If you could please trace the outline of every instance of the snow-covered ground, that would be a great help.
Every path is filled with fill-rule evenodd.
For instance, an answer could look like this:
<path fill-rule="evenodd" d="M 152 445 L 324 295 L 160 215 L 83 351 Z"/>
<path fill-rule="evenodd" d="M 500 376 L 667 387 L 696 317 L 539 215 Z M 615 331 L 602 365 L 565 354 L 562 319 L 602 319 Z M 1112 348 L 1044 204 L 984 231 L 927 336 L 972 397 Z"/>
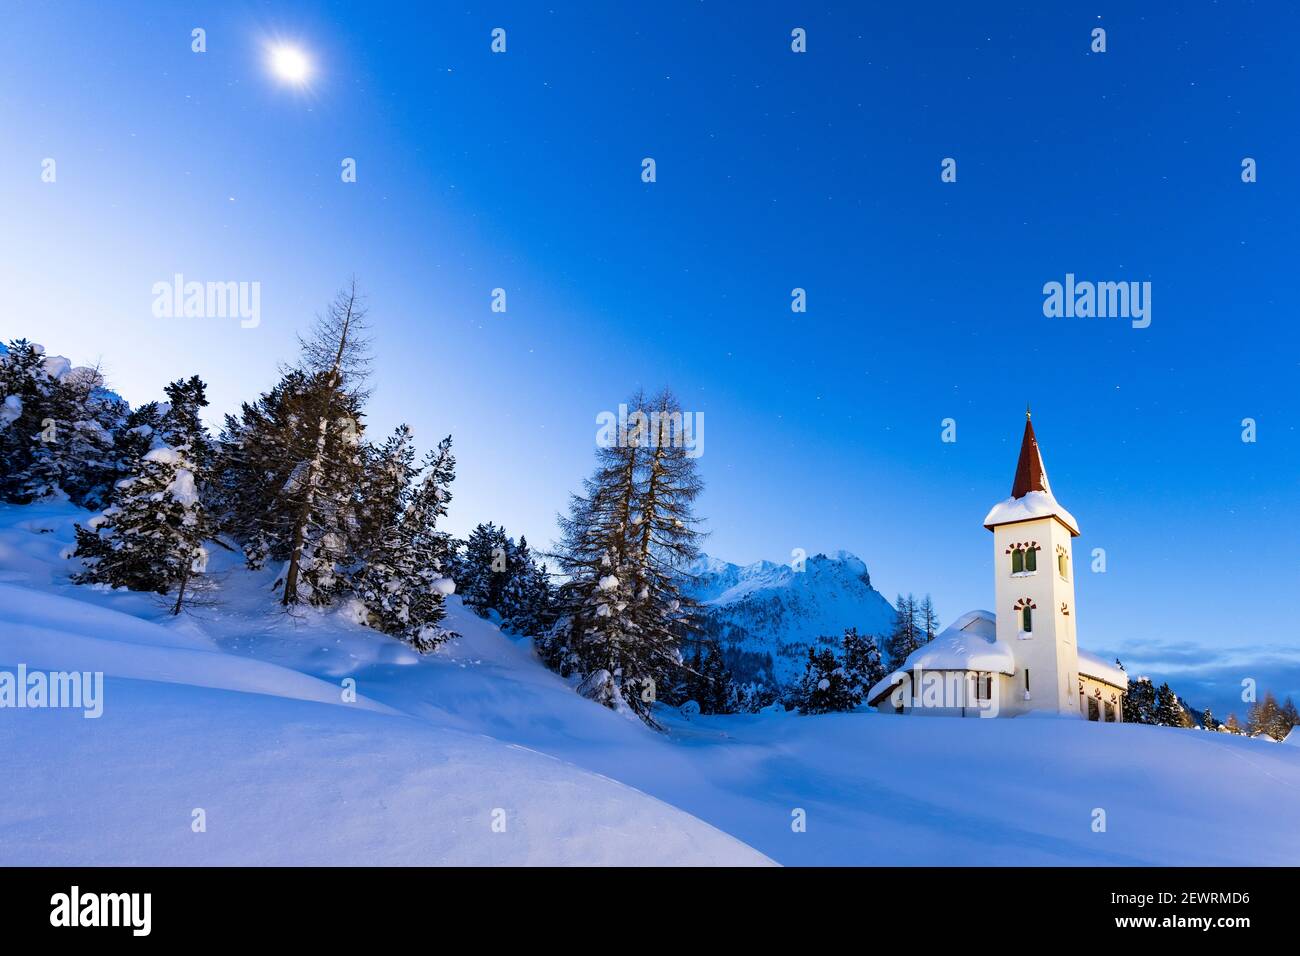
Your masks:
<path fill-rule="evenodd" d="M 849 714 L 809 717 L 774 715 L 673 719 L 663 736 L 584 700 L 537 662 L 527 642 L 508 637 L 451 601 L 450 625 L 464 636 L 427 659 L 334 613 L 282 614 L 267 596 L 268 575 L 247 573 L 225 551 L 214 554 L 212 603 L 174 620 L 152 597 L 73 586 L 67 580 L 72 520 L 88 515 L 63 504 L 0 508 L 0 667 L 105 672 L 103 717 L 86 720 L 80 710 L 0 709 L 0 751 L 6 758 L 0 797 L 0 864 L 418 863 L 819 864 L 1295 864 L 1300 861 L 1300 832 L 1288 824 L 1300 808 L 1300 748 L 1198 732 L 1046 719 L 968 720 Z M 343 701 L 344 679 L 356 680 L 357 701 Z M 195 809 L 205 812 L 206 833 L 191 830 Z"/>

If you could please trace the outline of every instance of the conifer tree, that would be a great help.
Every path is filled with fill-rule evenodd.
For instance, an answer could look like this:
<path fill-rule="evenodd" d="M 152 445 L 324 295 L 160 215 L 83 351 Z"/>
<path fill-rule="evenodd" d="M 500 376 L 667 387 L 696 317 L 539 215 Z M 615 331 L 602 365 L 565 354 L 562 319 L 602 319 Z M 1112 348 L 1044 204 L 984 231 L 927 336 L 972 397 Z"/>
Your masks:
<path fill-rule="evenodd" d="M 514 549 L 504 529 L 489 522 L 478 524 L 467 537 L 462 554 L 457 562 L 458 570 L 457 578 L 458 590 L 464 604 L 481 616 L 487 616 L 493 611 L 504 617 L 505 594 L 512 574 L 517 571 L 517 560 L 512 553 Z"/>
<path fill-rule="evenodd" d="M 7 349 L 0 357 L 0 495 L 7 501 L 21 501 L 37 438 L 44 418 L 43 408 L 50 378 L 45 370 L 45 355 L 42 347 L 25 339 L 9 341 Z"/>
<path fill-rule="evenodd" d="M 731 673 L 726 666 L 720 648 L 714 643 L 696 643 L 689 663 L 685 668 L 686 678 L 681 696 L 686 700 L 693 700 L 699 705 L 701 714 L 709 715 L 731 713 L 737 708 L 736 691 Z"/>
<path fill-rule="evenodd" d="M 900 594 L 896 600 L 895 620 L 891 632 L 886 639 L 886 647 L 891 667 L 897 669 L 902 668 L 908 656 L 921 646 L 922 632 L 918 624 L 918 611 L 916 599 L 910 594 L 904 596 Z"/>
<path fill-rule="evenodd" d="M 205 478 L 210 475 L 213 453 L 212 444 L 202 420 L 202 410 L 208 406 L 205 383 L 195 374 L 186 380 L 178 380 L 166 386 L 167 405 L 160 415 L 157 426 L 157 432 L 162 443 L 174 448 L 185 448 L 191 461 Z"/>
<path fill-rule="evenodd" d="M 886 675 L 877 643 L 871 635 L 860 635 L 855 627 L 845 629 L 842 642 L 844 666 L 852 693 L 857 697 L 859 703 L 864 700 L 870 688 L 883 679 Z"/>
<path fill-rule="evenodd" d="M 161 423 L 163 411 L 157 402 L 149 402 L 127 413 L 121 428 L 115 430 L 112 457 L 113 484 L 132 475 L 139 461 L 154 445 Z"/>
<path fill-rule="evenodd" d="M 540 638 L 554 621 L 554 600 L 549 571 L 532 550 L 523 536 L 517 544 L 503 528 L 489 522 L 479 524 L 472 530 L 455 561 L 457 590 L 466 606 L 485 617 L 496 614 L 503 628 L 516 634 Z"/>
<path fill-rule="evenodd" d="M 1283 740 L 1290 732 L 1291 728 L 1300 724 L 1300 714 L 1292 698 L 1288 696 L 1281 708 L 1281 713 L 1280 728 Z"/>
<path fill-rule="evenodd" d="M 64 497 L 83 507 L 102 507 L 111 493 L 110 482 L 113 476 L 113 428 L 125 413 L 122 404 L 102 392 L 103 380 L 97 369 L 74 368 L 57 378 L 47 377 L 37 409 L 39 427 L 32 436 L 29 461 L 19 480 L 18 500 L 31 501 Z"/>
<path fill-rule="evenodd" d="M 752 681 L 737 687 L 734 708 L 735 713 L 757 713 L 776 702 L 780 699 L 781 695 L 774 687 L 758 681 Z"/>
<path fill-rule="evenodd" d="M 1248 711 L 1247 720 L 1247 731 L 1251 736 L 1265 734 L 1279 740 L 1283 739 L 1289 729 L 1287 718 L 1278 704 L 1275 695 L 1270 691 L 1265 693 L 1262 699 L 1252 704 Z"/>
<path fill-rule="evenodd" d="M 542 634 L 553 622 L 553 608 L 552 588 L 548 570 L 529 547 L 526 538 L 522 536 L 517 546 L 510 542 L 510 568 L 503 598 L 505 623 L 508 629 L 516 634 L 535 636 Z"/>
<path fill-rule="evenodd" d="M 287 606 L 301 602 L 305 594 L 312 603 L 328 603 L 341 589 L 340 567 L 348 552 L 348 528 L 355 509 L 355 492 L 361 481 L 359 393 L 354 380 L 363 377 L 368 361 L 368 347 L 362 336 L 365 314 L 354 280 L 349 288 L 341 291 L 324 315 L 319 318 L 311 335 L 300 341 L 305 369 L 310 375 L 314 415 L 306 420 L 304 436 L 310 440 L 292 477 L 289 489 L 294 498 L 289 529 L 289 555 L 283 578 L 282 603 Z"/>
<path fill-rule="evenodd" d="M 420 472 L 415 463 L 414 437 L 408 425 L 400 424 L 381 446 L 364 445 L 362 454 L 366 462 L 359 498 L 354 534 L 356 555 L 360 561 L 365 562 L 391 544 L 406 507 L 413 481 Z"/>
<path fill-rule="evenodd" d="M 1202 717 L 1202 726 L 1207 730 L 1212 731 L 1217 730 L 1219 723 L 1215 718 L 1210 707 L 1207 706 L 1203 712 Z"/>
<path fill-rule="evenodd" d="M 577 671 L 581 679 L 579 692 L 612 708 L 628 708 L 653 727 L 652 706 L 680 659 L 680 646 L 690 626 L 690 605 L 681 590 L 681 568 L 696 557 L 698 532 L 692 507 L 701 487 L 689 449 L 671 436 L 665 442 L 663 425 L 682 413 L 667 391 L 657 398 L 648 414 L 643 396 L 637 394 L 628 405 L 636 410 L 616 436 L 598 446 L 596 472 L 584 482 L 583 494 L 572 497 L 568 515 L 560 518 L 561 541 L 556 557 L 567 580 L 560 590 L 561 622 L 538 646 L 545 661 L 565 674 Z"/>
<path fill-rule="evenodd" d="M 282 561 L 287 558 L 292 501 L 286 493 L 302 452 L 299 424 L 309 413 L 309 378 L 299 370 L 289 370 L 271 390 L 252 403 L 243 403 L 240 416 L 227 415 L 219 443 L 218 500 L 221 526 L 242 545 L 249 569 L 258 570 L 269 559 Z"/>
<path fill-rule="evenodd" d="M 410 468 L 413 457 L 409 443 L 409 431 L 403 425 L 386 445 L 382 457 L 386 462 L 386 483 L 395 489 L 397 479 L 403 483 L 394 505 L 383 508 L 392 515 L 382 530 L 374 534 L 356 585 L 357 594 L 367 610 L 367 623 L 402 639 L 423 653 L 430 652 L 455 634 L 440 626 L 445 614 L 445 597 L 455 589 L 452 579 L 446 576 L 452 551 L 450 536 L 437 529 L 437 521 L 446 515 L 455 464 L 449 436 L 426 457 L 420 469 Z M 412 486 L 411 479 L 420 476 Z"/>
<path fill-rule="evenodd" d="M 631 517 L 635 571 L 636 613 L 646 641 L 656 646 L 678 646 L 694 625 L 695 603 L 685 595 L 686 569 L 699 555 L 698 543 L 702 535 L 692 509 L 703 487 L 692 451 L 685 445 L 683 425 L 685 414 L 673 393 L 664 389 L 649 404 L 649 419 L 639 433 L 645 448 L 644 475 L 638 487 L 635 509 Z"/>
<path fill-rule="evenodd" d="M 860 702 L 860 698 L 855 694 L 847 671 L 828 647 L 818 651 L 810 647 L 804 675 L 797 686 L 793 701 L 801 714 L 809 715 L 852 710 Z"/>
<path fill-rule="evenodd" d="M 1179 699 L 1166 682 L 1161 685 L 1156 691 L 1155 698 L 1155 723 L 1161 726 L 1172 727 L 1187 727 L 1191 725 L 1191 721 Z"/>
<path fill-rule="evenodd" d="M 178 614 L 190 595 L 193 576 L 205 572 L 208 554 L 204 543 L 213 530 L 199 492 L 207 477 L 203 454 L 208 440 L 198 412 L 207 404 L 203 384 L 197 377 L 167 386 L 171 406 L 160 416 L 153 447 L 137 461 L 134 473 L 116 484 L 112 505 L 84 526 L 77 525 L 77 556 L 83 559 L 86 568 L 74 578 L 81 583 L 97 583 L 165 594 L 177 589 L 171 613 Z M 164 438 L 179 443 L 173 448 Z"/>
<path fill-rule="evenodd" d="M 340 293 L 306 338 L 301 339 L 302 356 L 297 367 L 286 369 L 278 384 L 254 404 L 244 404 L 240 417 L 228 416 L 220 445 L 220 501 L 223 526 L 243 545 L 250 567 L 259 567 L 268 557 L 285 565 L 275 583 L 286 606 L 304 601 L 327 605 L 346 589 L 364 520 L 360 515 L 366 453 L 363 440 L 362 409 L 366 394 L 362 388 L 369 360 L 364 332 L 364 311 L 354 283 Z"/>
<path fill-rule="evenodd" d="M 922 643 L 928 643 L 934 640 L 939 631 L 939 620 L 930 595 L 927 594 L 917 610 L 919 638 Z"/>
<path fill-rule="evenodd" d="M 1144 676 L 1129 679 L 1128 690 L 1123 703 L 1123 718 L 1125 723 L 1146 724 L 1156 724 L 1156 691 L 1149 678 Z"/>

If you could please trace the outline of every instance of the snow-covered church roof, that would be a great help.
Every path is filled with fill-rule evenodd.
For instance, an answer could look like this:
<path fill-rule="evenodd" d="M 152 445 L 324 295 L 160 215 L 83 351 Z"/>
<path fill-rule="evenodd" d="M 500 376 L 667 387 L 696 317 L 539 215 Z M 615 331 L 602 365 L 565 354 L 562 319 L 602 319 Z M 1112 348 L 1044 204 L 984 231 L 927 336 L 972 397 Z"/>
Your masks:
<path fill-rule="evenodd" d="M 1128 686 L 1128 674 L 1116 664 L 1089 652 L 1079 649 L 1077 653 L 1078 663 L 1078 673 L 1117 687 L 1126 690 Z"/>
<path fill-rule="evenodd" d="M 996 638 L 996 616 L 990 611 L 974 610 L 964 614 L 928 643 L 917 649 L 907 658 L 904 669 L 912 670 L 918 667 L 924 670 L 973 670 L 1015 674 L 1015 661 L 1011 648 Z"/>
<path fill-rule="evenodd" d="M 1045 468 L 1028 411 L 1011 497 L 993 506 L 982 523 L 990 530 L 999 525 L 1045 517 L 1055 517 L 1067 526 L 1073 536 L 1079 536 L 1078 524 L 1073 515 L 1057 502 L 1051 491 Z"/>
<path fill-rule="evenodd" d="M 959 670 L 1015 675 L 1016 665 L 1013 649 L 996 637 L 996 614 L 986 610 L 972 610 L 962 615 L 931 641 L 911 653 L 904 663 L 871 688 L 867 696 L 868 702 L 873 704 L 901 682 L 901 674 L 919 668 L 923 671 Z M 1128 684 L 1127 674 L 1115 664 L 1089 652 L 1078 650 L 1078 673 L 1126 691 Z"/>
<path fill-rule="evenodd" d="M 922 670 L 966 670 L 1001 673 L 1011 675 L 1015 673 L 1015 661 L 1011 648 L 997 639 L 995 614 L 985 610 L 974 610 L 962 615 L 932 640 L 911 653 L 903 664 L 871 688 L 866 698 L 872 703 L 899 683 L 901 672 L 911 672 L 918 668 Z"/>

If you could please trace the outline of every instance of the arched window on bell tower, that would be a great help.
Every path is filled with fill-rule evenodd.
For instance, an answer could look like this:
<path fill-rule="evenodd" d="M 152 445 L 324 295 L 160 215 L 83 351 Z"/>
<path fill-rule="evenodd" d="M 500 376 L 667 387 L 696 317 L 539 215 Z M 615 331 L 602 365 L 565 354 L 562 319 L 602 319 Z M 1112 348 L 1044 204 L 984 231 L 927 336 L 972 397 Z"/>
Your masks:
<path fill-rule="evenodd" d="M 1037 573 L 1037 553 L 1039 546 L 1035 543 L 1014 543 L 1006 550 L 1011 559 L 1011 573 L 1015 575 Z"/>
<path fill-rule="evenodd" d="M 1028 634 L 1033 632 L 1033 612 L 1036 608 L 1036 604 L 1031 600 L 1027 598 L 1022 598 L 1017 600 L 1014 608 L 1014 612 L 1017 616 L 1019 626 L 1021 633 Z"/>

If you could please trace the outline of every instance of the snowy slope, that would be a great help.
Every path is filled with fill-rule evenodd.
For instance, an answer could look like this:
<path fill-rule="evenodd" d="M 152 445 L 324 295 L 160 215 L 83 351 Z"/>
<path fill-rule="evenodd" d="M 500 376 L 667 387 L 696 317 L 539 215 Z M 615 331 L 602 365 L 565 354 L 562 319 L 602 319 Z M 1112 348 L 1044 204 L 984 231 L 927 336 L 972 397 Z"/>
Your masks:
<path fill-rule="evenodd" d="M 1285 823 L 1300 811 L 1300 750 L 1222 734 L 1051 719 L 979 720 L 892 717 L 866 712 L 809 717 L 774 714 L 670 720 L 665 736 L 586 701 L 538 663 L 527 642 L 511 639 L 451 601 L 450 623 L 464 636 L 426 659 L 333 613 L 286 617 L 267 602 L 268 577 L 235 569 L 225 553 L 213 562 L 220 589 L 214 604 L 173 622 L 150 597 L 71 586 L 59 553 L 70 541 L 71 507 L 0 508 L 0 669 L 35 661 L 108 670 L 104 717 L 88 721 L 76 710 L 0 710 L 0 747 L 8 768 L 0 796 L 0 866 L 27 863 L 727 863 L 914 865 L 1297 864 L 1300 860 L 1300 832 Z M 357 680 L 358 704 L 343 704 L 337 690 L 344 676 Z M 190 831 L 193 809 L 206 810 L 207 833 Z M 505 810 L 506 833 L 490 829 L 495 809 Z M 1097 808 L 1106 811 L 1106 832 L 1091 828 Z M 806 832 L 791 829 L 796 810 L 806 815 Z"/>
<path fill-rule="evenodd" d="M 417 719 L 366 696 L 366 688 L 407 670 L 457 672 L 466 665 L 456 660 L 422 660 L 393 640 L 362 631 L 334 616 L 292 623 L 279 614 L 230 616 L 210 609 L 173 623 L 148 596 L 102 593 L 57 582 L 58 553 L 71 542 L 71 506 L 0 508 L 0 668 L 101 670 L 106 674 L 103 716 L 87 720 L 78 709 L 0 709 L 0 751 L 6 756 L 7 786 L 0 793 L 0 865 L 100 864 L 747 864 L 767 862 L 759 853 L 652 797 L 569 763 L 487 735 L 480 726 L 460 728 L 423 700 L 437 697 L 432 684 L 415 682 L 404 702 L 421 711 Z M 265 595 L 228 588 L 241 572 L 228 572 L 227 597 L 265 605 Z M 356 676 L 360 698 L 344 704 L 337 676 Z M 206 814 L 206 832 L 191 831 L 195 808 Z M 549 681 L 553 696 L 573 696 L 558 680 Z M 506 832 L 494 832 L 492 823 L 503 818 Z"/>
<path fill-rule="evenodd" d="M 821 554 L 808 558 L 802 572 L 788 565 L 763 561 L 744 567 L 703 556 L 687 570 L 694 580 L 687 592 L 704 605 L 705 631 L 722 642 L 736 678 L 743 682 L 763 676 L 785 686 L 803 674 L 808 649 L 824 637 L 838 642 L 845 628 L 856 626 L 860 632 L 871 634 L 887 633 L 893 621 L 893 606 L 872 587 L 866 565 L 854 555 L 841 551 L 829 556 Z"/>

